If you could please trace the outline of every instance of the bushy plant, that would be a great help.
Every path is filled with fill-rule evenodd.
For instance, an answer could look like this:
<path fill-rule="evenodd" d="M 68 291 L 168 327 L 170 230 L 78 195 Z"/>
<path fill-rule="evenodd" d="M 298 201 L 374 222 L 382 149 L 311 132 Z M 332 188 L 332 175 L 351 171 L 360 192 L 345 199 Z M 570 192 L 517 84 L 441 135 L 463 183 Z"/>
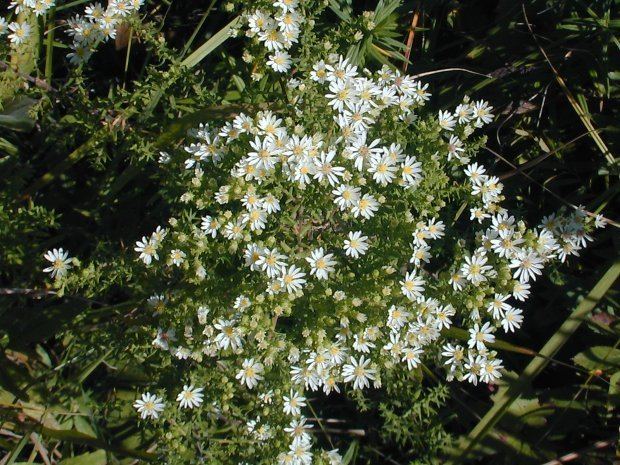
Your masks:
<path fill-rule="evenodd" d="M 360 413 L 373 403 L 373 393 L 381 389 L 394 398 L 378 405 L 387 437 L 420 451 L 419 456 L 430 462 L 448 438 L 437 416 L 448 395 L 442 380 L 433 389 L 421 386 L 422 373 L 443 373 L 446 382 L 495 383 L 505 367 L 497 348 L 496 334 L 517 332 L 525 318 L 518 306 L 527 300 L 544 268 L 578 255 L 605 220 L 581 208 L 545 216 L 537 226 L 530 226 L 507 210 L 503 184 L 476 157 L 487 139 L 476 133 L 493 120 L 493 106 L 465 95 L 455 108 L 430 109 L 428 86 L 415 76 L 405 75 L 386 64 L 375 71 L 362 67 L 367 57 L 386 62 L 371 43 L 378 25 L 390 33 L 395 2 L 380 5 L 331 35 L 321 23 L 325 2 L 278 1 L 243 4 L 241 20 L 230 33 L 249 40 L 242 56 L 250 71 L 238 86 L 244 111 L 226 111 L 171 139 L 149 141 L 155 123 L 139 118 L 140 101 L 151 111 L 173 81 L 195 82 L 187 67 L 177 63 L 172 73 L 154 74 L 132 94 L 133 109 L 125 118 L 137 117 L 146 130 L 122 136 L 143 164 L 156 165 L 159 191 L 165 198 L 168 221 L 135 237 L 123 237 L 135 250 L 96 255 L 88 262 L 71 256 L 71 243 L 48 250 L 45 269 L 60 294 L 96 296 L 127 280 L 126 292 L 137 309 L 124 316 L 122 332 L 107 321 L 98 322 L 99 344 L 108 345 L 125 362 L 124 373 L 135 365 L 143 388 L 133 398 L 112 394 L 96 408 L 111 425 L 135 408 L 144 436 L 158 438 L 157 453 L 168 463 L 225 463 L 340 464 L 351 459 L 334 446 L 313 406 L 335 396 L 354 400 Z M 82 66 L 100 42 L 115 38 L 119 24 L 139 25 L 140 2 L 112 1 L 106 9 L 93 5 L 68 23 L 73 43 L 69 61 Z M 9 39 L 14 47 L 24 44 L 30 22 L 11 22 Z M 51 4 L 20 2 L 13 5 L 37 17 L 50 12 Z M 91 341 L 67 335 L 78 354 Z M 145 25 L 146 42 L 157 49 L 156 32 Z M 124 125 L 127 119 L 107 119 L 111 126 Z M 201 95 L 197 100 L 214 102 L 218 97 Z M 159 56 L 174 62 L 162 45 Z M 54 217 L 38 212 L 52 226 Z M 103 166 L 109 161 L 104 155 L 96 161 Z M 360 34 L 346 35 L 357 26 Z M 365 47 L 354 45 L 365 37 Z"/>

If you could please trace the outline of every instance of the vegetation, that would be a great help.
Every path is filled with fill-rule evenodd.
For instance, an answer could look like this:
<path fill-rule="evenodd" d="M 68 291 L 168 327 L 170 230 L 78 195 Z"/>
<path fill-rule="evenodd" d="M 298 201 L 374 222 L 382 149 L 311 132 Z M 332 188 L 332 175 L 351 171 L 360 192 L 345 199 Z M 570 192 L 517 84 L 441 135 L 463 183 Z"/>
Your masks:
<path fill-rule="evenodd" d="M 616 1 L 536 0 L 522 4 L 500 0 L 452 1 L 240 1 L 116 0 L 98 9 L 85 1 L 18 1 L 0 8 L 0 23 L 0 284 L 0 464 L 211 463 L 424 464 L 455 463 L 544 463 L 571 453 L 575 464 L 609 463 L 616 454 L 620 372 L 618 277 L 618 105 L 620 29 Z M 516 251 L 493 245 L 492 221 L 505 225 Z M 355 82 L 354 100 L 339 97 L 339 84 Z M 546 267 L 541 277 L 525 265 L 528 256 Z M 347 203 L 343 185 L 367 201 Z M 268 24 L 287 24 L 273 41 Z M 368 107 L 361 104 L 364 85 L 370 89 Z M 461 345 L 465 359 L 454 356 Z"/>

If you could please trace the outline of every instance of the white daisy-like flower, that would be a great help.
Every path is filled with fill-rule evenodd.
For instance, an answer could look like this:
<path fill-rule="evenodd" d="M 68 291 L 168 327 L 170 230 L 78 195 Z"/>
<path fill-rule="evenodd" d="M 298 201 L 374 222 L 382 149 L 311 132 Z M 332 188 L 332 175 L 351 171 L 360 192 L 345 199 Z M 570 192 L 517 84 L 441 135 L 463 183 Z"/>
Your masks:
<path fill-rule="evenodd" d="M 410 300 L 414 300 L 422 296 L 424 289 L 425 280 L 421 277 L 417 275 L 415 271 L 410 272 L 406 273 L 404 280 L 400 282 L 401 286 L 401 290 L 404 295 Z"/>
<path fill-rule="evenodd" d="M 203 393 L 202 395 L 203 388 L 196 388 L 192 385 L 184 385 L 182 391 L 178 395 L 176 399 L 179 404 L 181 408 L 185 408 L 192 409 L 198 407 L 202 404 L 203 400 Z"/>
<path fill-rule="evenodd" d="M 286 414 L 294 416 L 299 416 L 301 413 L 301 407 L 306 406 L 306 398 L 304 397 L 295 390 L 291 389 L 289 396 L 283 396 L 284 404 L 283 410 Z"/>
<path fill-rule="evenodd" d="M 470 338 L 467 345 L 471 348 L 475 348 L 478 350 L 482 350 L 486 348 L 485 344 L 489 343 L 493 343 L 495 341 L 495 337 L 492 333 L 494 329 L 489 322 L 486 322 L 481 328 L 478 323 L 474 324 L 473 328 L 469 329 Z"/>
<path fill-rule="evenodd" d="M 342 374 L 345 382 L 353 382 L 353 389 L 361 389 L 369 387 L 370 383 L 368 382 L 375 380 L 376 370 L 369 367 L 371 360 L 362 355 L 357 361 L 354 357 L 350 357 L 349 363 L 344 365 L 342 369 Z"/>
<path fill-rule="evenodd" d="M 158 418 L 160 413 L 164 410 L 164 403 L 162 398 L 158 397 L 154 394 L 147 392 L 142 394 L 141 398 L 135 401 L 133 405 L 139 414 L 142 419 L 146 419 L 150 417 L 154 419 Z"/>
<path fill-rule="evenodd" d="M 334 254 L 325 254 L 324 250 L 321 246 L 320 248 L 313 250 L 310 257 L 306 257 L 306 260 L 309 264 L 311 268 L 310 274 L 316 276 L 320 280 L 324 280 L 328 279 L 328 273 L 334 272 L 334 264 L 335 266 L 337 261 L 333 260 Z"/>
<path fill-rule="evenodd" d="M 356 259 L 365 254 L 368 249 L 368 236 L 363 236 L 361 231 L 357 231 L 355 232 L 349 232 L 348 237 L 344 242 L 344 249 L 346 255 Z"/>
<path fill-rule="evenodd" d="M 51 262 L 51 266 L 44 268 L 43 271 L 47 273 L 51 273 L 51 278 L 61 278 L 66 275 L 67 271 L 71 268 L 72 258 L 69 258 L 69 253 L 61 248 L 57 249 L 55 248 L 44 253 L 44 258 L 50 262 Z"/>
<path fill-rule="evenodd" d="M 306 281 L 303 277 L 307 275 L 299 268 L 294 265 L 290 265 L 292 266 L 282 268 L 280 278 L 279 276 L 279 281 L 282 287 L 286 289 L 288 293 L 294 293 L 301 290 Z"/>
<path fill-rule="evenodd" d="M 537 277 L 542 274 L 542 270 L 544 266 L 542 257 L 534 251 L 530 249 L 516 253 L 510 264 L 510 268 L 516 268 L 513 277 L 520 280 L 523 284 L 529 282 L 530 280 L 535 281 Z"/>
<path fill-rule="evenodd" d="M 25 22 L 13 22 L 8 25 L 8 29 L 11 31 L 8 38 L 11 43 L 16 46 L 20 45 L 26 41 L 30 35 L 31 29 L 30 25 Z"/>
<path fill-rule="evenodd" d="M 264 368 L 261 363 L 256 361 L 252 358 L 248 359 L 245 359 L 242 364 L 242 369 L 238 371 L 236 375 L 236 379 L 240 380 L 240 383 L 246 385 L 250 389 L 254 388 L 263 377 L 262 375 Z"/>

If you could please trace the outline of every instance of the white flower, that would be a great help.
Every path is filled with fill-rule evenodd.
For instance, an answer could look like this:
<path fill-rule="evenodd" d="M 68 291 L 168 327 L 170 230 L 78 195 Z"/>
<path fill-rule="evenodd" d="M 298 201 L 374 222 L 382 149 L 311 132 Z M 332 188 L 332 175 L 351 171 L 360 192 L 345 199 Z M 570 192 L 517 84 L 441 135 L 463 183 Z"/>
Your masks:
<path fill-rule="evenodd" d="M 355 93 L 352 82 L 341 80 L 336 81 L 332 81 L 329 86 L 330 93 L 326 94 L 326 98 L 330 100 L 328 103 L 335 110 L 342 112 L 346 103 L 350 103 L 356 100 Z"/>
<path fill-rule="evenodd" d="M 312 455 L 311 451 L 312 445 L 310 439 L 302 437 L 303 438 L 295 438 L 289 447 L 289 453 L 292 457 L 292 465 L 311 465 L 312 461 Z"/>
<path fill-rule="evenodd" d="M 480 355 L 476 355 L 468 354 L 467 360 L 464 365 L 466 371 L 464 375 L 463 379 L 477 386 L 479 376 L 481 375 L 481 371 L 484 363 L 486 363 L 486 359 Z"/>
<path fill-rule="evenodd" d="M 314 179 L 318 179 L 320 183 L 325 178 L 331 187 L 339 184 L 340 180 L 339 180 L 344 174 L 345 168 L 338 166 L 333 166 L 332 162 L 336 153 L 333 149 L 327 152 L 322 152 L 320 158 L 314 160 L 317 169 L 314 175 Z"/>
<path fill-rule="evenodd" d="M 0 38 L 8 33 L 8 24 L 5 18 L 0 16 Z"/>
<path fill-rule="evenodd" d="M 342 465 L 343 459 L 343 458 L 339 453 L 338 449 L 334 449 L 327 452 L 329 463 L 329 465 Z"/>
<path fill-rule="evenodd" d="M 501 364 L 501 360 L 497 359 L 491 360 L 485 360 L 481 363 L 480 376 L 481 381 L 487 383 L 491 383 L 499 379 L 501 375 L 500 371 L 503 367 Z"/>
<path fill-rule="evenodd" d="M 268 171 L 274 168 L 277 161 L 278 150 L 275 147 L 273 138 L 265 137 L 261 140 L 259 136 L 256 136 L 254 141 L 250 141 L 250 146 L 254 151 L 249 152 L 247 160 L 250 165 L 254 166 L 258 169 L 262 169 Z"/>
<path fill-rule="evenodd" d="M 170 259 L 173 264 L 177 266 L 179 266 L 185 261 L 186 253 L 178 249 L 175 249 L 170 252 Z"/>
<path fill-rule="evenodd" d="M 164 331 L 162 328 L 158 328 L 157 336 L 152 342 L 153 346 L 163 350 L 168 350 L 170 347 L 170 342 L 176 341 L 175 333 L 175 329 L 169 329 Z"/>
<path fill-rule="evenodd" d="M 439 111 L 438 118 L 438 122 L 440 127 L 445 130 L 449 131 L 453 131 L 456 124 L 454 117 L 450 112 L 446 111 Z"/>
<path fill-rule="evenodd" d="M 513 287 L 512 294 L 514 298 L 520 301 L 524 301 L 528 299 L 530 294 L 530 284 L 526 283 L 523 283 L 519 281 L 515 281 Z"/>
<path fill-rule="evenodd" d="M 306 261 L 310 264 L 311 270 L 310 275 L 316 275 L 317 279 L 324 280 L 328 278 L 328 273 L 334 272 L 334 266 L 336 262 L 333 258 L 334 254 L 325 254 L 324 250 L 321 246 L 320 248 L 313 250 L 310 257 L 306 257 Z"/>
<path fill-rule="evenodd" d="M 214 325 L 214 328 L 220 331 L 215 338 L 214 341 L 221 349 L 225 350 L 229 347 L 234 351 L 241 347 L 242 347 L 243 342 L 239 328 L 236 327 L 234 320 L 228 320 L 219 318 Z"/>
<path fill-rule="evenodd" d="M 510 268 L 516 268 L 513 277 L 520 280 L 522 283 L 526 283 L 530 280 L 535 281 L 537 276 L 542 274 L 543 265 L 543 261 L 542 257 L 532 250 L 528 249 L 517 253 L 510 263 Z"/>
<path fill-rule="evenodd" d="M 187 408 L 191 409 L 195 407 L 199 407 L 203 401 L 203 393 L 202 395 L 203 388 L 196 388 L 192 385 L 184 385 L 183 389 L 178 395 L 176 399 L 179 403 L 181 408 Z"/>
<path fill-rule="evenodd" d="M 275 53 L 269 56 L 269 59 L 266 64 L 271 67 L 275 71 L 281 73 L 285 72 L 290 69 L 291 65 L 291 56 L 285 51 L 276 51 Z"/>
<path fill-rule="evenodd" d="M 288 267 L 283 267 L 281 271 L 281 275 L 279 279 L 280 284 L 286 289 L 288 293 L 294 293 L 302 289 L 303 285 L 307 282 L 303 277 L 307 275 L 294 265 Z"/>
<path fill-rule="evenodd" d="M 368 236 L 362 236 L 362 231 L 357 231 L 355 232 L 349 232 L 348 237 L 344 242 L 344 246 L 345 254 L 354 258 L 359 258 L 360 255 L 364 255 L 368 249 Z"/>
<path fill-rule="evenodd" d="M 266 211 L 261 209 L 254 209 L 246 213 L 244 213 L 241 217 L 242 222 L 245 224 L 250 224 L 250 231 L 260 231 L 264 229 L 266 225 Z"/>
<path fill-rule="evenodd" d="M 311 430 L 313 425 L 306 423 L 307 419 L 302 416 L 300 418 L 296 418 L 291 420 L 288 427 L 285 427 L 284 430 L 286 432 L 295 439 L 299 438 L 303 440 L 303 439 L 308 440 L 310 439 L 309 431 Z"/>
<path fill-rule="evenodd" d="M 448 144 L 448 151 L 447 158 L 449 162 L 453 158 L 458 159 L 462 158 L 460 154 L 464 152 L 463 144 L 461 140 L 455 135 L 451 135 Z"/>
<path fill-rule="evenodd" d="M 431 218 L 425 228 L 430 238 L 435 239 L 439 239 L 445 235 L 445 224 L 441 221 L 436 221 L 436 218 Z"/>
<path fill-rule="evenodd" d="M 273 6 L 280 8 L 285 12 L 289 12 L 293 11 L 297 8 L 299 1 L 300 0 L 276 0 L 278 1 L 274 2 Z"/>
<path fill-rule="evenodd" d="M 280 270 L 286 266 L 286 256 L 279 253 L 277 249 L 265 249 L 260 252 L 260 257 L 255 263 L 256 266 L 265 271 L 268 277 L 273 278 L 279 274 Z"/>
<path fill-rule="evenodd" d="M 342 184 L 336 189 L 331 192 L 336 197 L 334 201 L 337 206 L 342 210 L 353 207 L 360 199 L 360 188 Z"/>
<path fill-rule="evenodd" d="M 401 165 L 401 172 L 402 180 L 405 185 L 409 187 L 416 185 L 422 178 L 422 172 L 421 163 L 417 161 L 416 157 L 412 156 L 407 156 Z"/>
<path fill-rule="evenodd" d="M 147 392 L 142 394 L 141 399 L 137 399 L 133 405 L 136 409 L 140 415 L 143 420 L 149 417 L 156 419 L 158 418 L 160 413 L 164 410 L 164 404 L 162 398 L 156 396 Z"/>
<path fill-rule="evenodd" d="M 374 216 L 375 212 L 378 210 L 379 204 L 372 195 L 368 194 L 364 194 L 362 198 L 361 198 L 353 205 L 352 212 L 355 218 L 361 216 L 364 218 L 369 219 Z"/>
<path fill-rule="evenodd" d="M 301 415 L 301 409 L 299 408 L 306 406 L 305 400 L 307 399 L 297 392 L 291 389 L 289 396 L 283 396 L 284 403 L 283 412 L 289 415 L 296 416 Z"/>
<path fill-rule="evenodd" d="M 67 271 L 71 268 L 71 264 L 73 259 L 68 257 L 68 251 L 64 251 L 62 247 L 59 249 L 53 249 L 48 251 L 44 254 L 44 258 L 49 261 L 52 265 L 43 269 L 43 271 L 47 273 L 51 273 L 51 278 L 61 278 L 66 275 Z"/>
<path fill-rule="evenodd" d="M 413 300 L 417 298 L 422 296 L 424 289 L 425 280 L 421 277 L 417 276 L 415 271 L 411 271 L 406 274 L 404 280 L 400 282 L 401 286 L 401 291 L 408 299 Z"/>
<path fill-rule="evenodd" d="M 217 218 L 214 218 L 209 215 L 202 217 L 201 228 L 205 233 L 207 235 L 209 235 L 213 238 L 215 238 L 220 227 L 221 226 Z"/>
<path fill-rule="evenodd" d="M 242 364 L 242 369 L 237 372 L 236 379 L 240 380 L 241 384 L 245 384 L 250 390 L 257 385 L 259 381 L 263 379 L 262 374 L 264 370 L 263 366 L 260 362 L 256 362 L 253 358 L 249 359 L 245 359 Z"/>
<path fill-rule="evenodd" d="M 492 266 L 486 265 L 488 258 L 483 254 L 475 254 L 471 257 L 467 256 L 465 258 L 465 262 L 461 267 L 460 273 L 473 284 L 477 285 L 487 280 L 486 274 L 492 269 Z"/>
<path fill-rule="evenodd" d="M 379 157 L 372 157 L 370 161 L 370 166 L 368 171 L 373 174 L 373 178 L 379 185 L 385 186 L 395 180 L 397 168 L 394 164 L 394 161 L 388 156 L 384 155 Z"/>
<path fill-rule="evenodd" d="M 472 184 L 476 185 L 480 185 L 484 183 L 489 177 L 485 174 L 486 170 L 483 165 L 478 165 L 478 163 L 474 163 L 467 166 L 464 172 L 469 179 Z"/>
<path fill-rule="evenodd" d="M 261 201 L 262 201 L 262 205 L 265 210 L 269 214 L 275 213 L 281 210 L 280 203 L 278 199 L 272 194 L 268 194 L 268 195 L 264 197 Z"/>
<path fill-rule="evenodd" d="M 423 353 L 423 350 L 417 347 L 407 347 L 402 350 L 402 357 L 401 361 L 406 361 L 408 369 L 411 370 L 419 365 L 421 361 L 419 356 Z"/>
<path fill-rule="evenodd" d="M 505 332 L 514 332 L 515 330 L 520 328 L 523 321 L 522 310 L 510 307 L 511 308 L 507 309 L 501 322 L 503 328 Z"/>
<path fill-rule="evenodd" d="M 511 308 L 511 306 L 506 300 L 508 299 L 508 295 L 498 294 L 496 293 L 493 299 L 487 307 L 487 311 L 492 314 L 493 318 L 497 320 L 502 318 L 507 310 Z"/>
<path fill-rule="evenodd" d="M 481 100 L 474 103 L 472 114 L 473 118 L 476 118 L 476 125 L 488 124 L 492 121 L 494 116 L 490 111 L 494 108 L 491 106 L 489 106 L 487 102 Z"/>
<path fill-rule="evenodd" d="M 460 104 L 456 107 L 454 115 L 457 117 L 459 124 L 464 124 L 470 122 L 472 118 L 472 110 L 471 105 L 467 103 L 462 103 L 464 104 Z"/>
<path fill-rule="evenodd" d="M 136 241 L 136 246 L 134 249 L 135 251 L 140 253 L 139 258 L 141 260 L 147 265 L 150 265 L 153 259 L 158 260 L 159 258 L 157 251 L 157 244 L 152 239 L 148 239 L 144 236 L 141 241 Z"/>
<path fill-rule="evenodd" d="M 10 42 L 14 45 L 19 45 L 25 42 L 28 38 L 30 36 L 31 28 L 29 24 L 25 22 L 20 23 L 18 22 L 13 22 L 8 25 L 8 29 L 12 32 L 8 36 Z"/>
<path fill-rule="evenodd" d="M 321 60 L 313 65 L 313 69 L 310 74 L 310 78 L 314 81 L 321 83 L 321 84 L 325 82 L 327 75 L 327 71 L 325 63 L 323 60 Z"/>
<path fill-rule="evenodd" d="M 461 365 L 463 361 L 465 356 L 464 352 L 464 348 L 459 345 L 453 346 L 449 343 L 443 346 L 441 355 L 449 359 L 443 363 L 446 365 L 450 365 L 457 366 Z"/>
<path fill-rule="evenodd" d="M 375 376 L 376 370 L 367 367 L 371 363 L 371 359 L 365 359 L 364 354 L 357 361 L 354 357 L 350 357 L 349 363 L 344 365 L 342 369 L 342 374 L 344 378 L 344 382 L 349 382 L 353 381 L 353 389 L 361 389 L 369 387 L 369 380 L 376 380 Z"/>
<path fill-rule="evenodd" d="M 488 321 L 481 328 L 478 323 L 474 324 L 474 327 L 469 329 L 470 338 L 467 345 L 471 348 L 475 348 L 478 350 L 482 350 L 486 348 L 485 343 L 492 343 L 495 341 L 495 337 L 492 333 L 493 329 Z"/>

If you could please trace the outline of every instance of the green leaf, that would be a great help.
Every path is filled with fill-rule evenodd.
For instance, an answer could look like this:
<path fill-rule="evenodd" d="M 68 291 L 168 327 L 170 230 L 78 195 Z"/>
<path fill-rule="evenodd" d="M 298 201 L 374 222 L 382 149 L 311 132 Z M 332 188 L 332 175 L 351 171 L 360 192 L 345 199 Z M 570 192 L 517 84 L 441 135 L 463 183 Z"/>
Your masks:
<path fill-rule="evenodd" d="M 610 377 L 609 394 L 609 404 L 616 407 L 620 406 L 620 370 L 614 374 Z"/>
<path fill-rule="evenodd" d="M 594 346 L 578 354 L 574 358 L 574 362 L 579 365 L 589 370 L 616 371 L 620 368 L 620 349 L 606 346 Z"/>
<path fill-rule="evenodd" d="M 352 460 L 357 450 L 358 446 L 358 441 L 354 440 L 350 445 L 342 460 L 342 465 L 348 465 Z"/>
<path fill-rule="evenodd" d="M 6 106 L 4 110 L 0 114 L 0 126 L 9 129 L 20 132 L 29 132 L 34 128 L 35 120 L 30 115 L 30 111 L 37 102 L 36 100 L 26 97 L 22 97 Z"/>
<path fill-rule="evenodd" d="M 198 64 L 218 47 L 224 43 L 230 36 L 230 31 L 240 23 L 241 19 L 240 17 L 236 17 L 191 54 L 181 62 L 181 65 L 191 68 Z"/>
<path fill-rule="evenodd" d="M 83 454 L 66 459 L 59 462 L 59 465 L 106 465 L 107 461 L 106 452 L 103 450 L 99 450 L 97 451 Z"/>

